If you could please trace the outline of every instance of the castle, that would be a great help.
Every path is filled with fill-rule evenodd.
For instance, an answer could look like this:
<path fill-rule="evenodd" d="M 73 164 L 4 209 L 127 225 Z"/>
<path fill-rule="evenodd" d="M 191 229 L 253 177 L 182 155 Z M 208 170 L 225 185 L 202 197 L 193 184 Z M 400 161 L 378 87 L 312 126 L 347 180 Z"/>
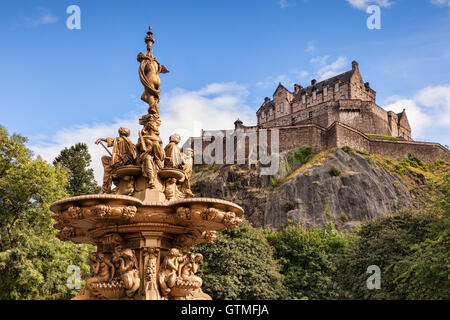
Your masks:
<path fill-rule="evenodd" d="M 370 86 L 368 82 L 364 83 L 359 70 L 358 63 L 353 61 L 351 70 L 321 82 L 311 80 L 311 86 L 304 88 L 298 84 L 294 85 L 294 93 L 288 90 L 280 83 L 273 95 L 273 100 L 267 97 L 262 105 L 256 113 L 259 128 L 270 128 L 284 126 L 292 126 L 302 124 L 314 124 L 327 129 L 336 121 L 347 125 L 367 134 L 382 135 L 402 138 L 406 140 L 411 140 L 411 129 L 405 111 L 398 114 L 383 109 L 376 104 L 376 93 Z"/>
<path fill-rule="evenodd" d="M 385 110 L 376 104 L 376 92 L 370 86 L 369 82 L 363 82 L 358 63 L 353 61 L 351 70 L 320 82 L 313 79 L 310 86 L 304 87 L 295 83 L 293 93 L 280 83 L 274 93 L 272 99 L 266 97 L 264 102 L 256 112 L 257 120 L 257 126 L 246 126 L 239 119 L 235 123 L 235 129 L 244 132 L 266 130 L 270 131 L 275 129 L 279 131 L 279 153 L 302 145 L 311 144 L 314 149 L 318 151 L 334 147 L 348 146 L 362 151 L 379 154 L 393 158 L 403 157 L 411 153 L 423 161 L 430 162 L 449 155 L 448 150 L 438 143 L 412 141 L 411 130 L 405 109 L 400 113 Z M 217 132 L 221 131 L 223 136 L 227 134 L 225 130 L 217 131 L 202 131 L 202 150 L 211 143 L 205 136 L 217 136 Z M 196 138 L 190 138 L 186 143 L 192 146 Z M 248 154 L 248 142 L 246 142 L 245 150 Z"/>

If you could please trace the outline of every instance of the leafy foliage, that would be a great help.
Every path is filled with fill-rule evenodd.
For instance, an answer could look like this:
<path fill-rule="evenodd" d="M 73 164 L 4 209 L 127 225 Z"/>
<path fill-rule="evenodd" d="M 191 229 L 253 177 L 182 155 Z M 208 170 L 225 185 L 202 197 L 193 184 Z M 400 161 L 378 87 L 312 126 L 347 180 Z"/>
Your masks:
<path fill-rule="evenodd" d="M 282 277 L 279 272 L 279 268 L 272 256 L 273 251 L 265 238 L 262 230 L 254 228 L 245 220 L 242 225 L 235 229 L 229 229 L 218 235 L 217 239 L 214 243 L 197 245 L 192 250 L 203 254 L 204 258 L 200 265 L 198 274 L 203 280 L 203 290 L 215 299 L 282 299 L 287 297 L 287 292 L 282 283 Z"/>
<path fill-rule="evenodd" d="M 347 241 L 347 236 L 336 230 L 333 224 L 327 224 L 324 229 L 318 229 L 308 230 L 302 225 L 292 222 L 287 222 L 278 232 L 272 231 L 266 231 L 268 241 L 275 248 L 275 256 L 283 267 L 281 273 L 285 276 L 284 283 L 291 293 L 291 298 L 298 299 L 329 299 L 335 296 L 333 276 L 336 270 L 333 260 L 334 256 L 342 253 Z"/>
<path fill-rule="evenodd" d="M 302 147 L 298 148 L 294 151 L 292 155 L 288 156 L 287 161 L 287 163 L 291 166 L 295 164 L 299 164 L 300 165 L 305 163 L 310 159 L 313 154 L 313 150 L 311 145 L 309 145 Z"/>
<path fill-rule="evenodd" d="M 66 287 L 67 276 L 66 269 L 70 263 L 82 267 L 82 272 L 87 273 L 85 263 L 89 246 L 77 246 L 71 243 L 63 243 L 55 238 L 56 231 L 52 227 L 51 213 L 49 207 L 52 202 L 67 196 L 66 190 L 68 171 L 60 166 L 54 167 L 48 164 L 39 158 L 33 158 L 32 152 L 25 147 L 26 138 L 15 134 L 10 136 L 4 127 L 0 127 L 0 287 L 0 299 L 35 299 L 68 298 L 74 293 Z"/>
<path fill-rule="evenodd" d="M 69 182 L 67 188 L 68 193 L 72 196 L 75 196 L 89 194 L 94 194 L 99 192 L 100 188 L 94 178 L 93 168 L 89 168 L 91 161 L 91 157 L 88 151 L 88 146 L 83 143 L 77 143 L 77 144 L 68 148 L 64 148 L 56 158 L 53 163 L 55 166 L 60 165 L 68 169 L 70 174 Z"/>
<path fill-rule="evenodd" d="M 383 217 L 364 223 L 356 233 L 357 235 L 345 251 L 345 253 L 337 262 L 339 269 L 339 282 L 342 287 L 345 297 L 360 299 L 450 299 L 448 288 L 450 269 L 449 235 L 450 229 L 450 173 L 442 177 L 442 183 L 438 184 L 441 195 L 436 201 L 423 210 L 407 210 L 397 214 Z M 369 265 L 378 265 L 381 270 L 381 290 L 367 290 L 365 282 L 368 275 L 364 273 Z"/>
<path fill-rule="evenodd" d="M 433 219 L 426 228 L 427 232 L 427 238 L 423 241 L 411 247 L 412 253 L 408 256 L 404 257 L 398 264 L 394 266 L 394 273 L 399 274 L 393 281 L 397 285 L 396 290 L 399 296 L 409 299 L 450 299 L 450 293 L 448 289 L 450 270 L 450 204 L 450 173 L 444 177 L 444 183 L 440 188 L 443 194 L 430 209 Z"/>

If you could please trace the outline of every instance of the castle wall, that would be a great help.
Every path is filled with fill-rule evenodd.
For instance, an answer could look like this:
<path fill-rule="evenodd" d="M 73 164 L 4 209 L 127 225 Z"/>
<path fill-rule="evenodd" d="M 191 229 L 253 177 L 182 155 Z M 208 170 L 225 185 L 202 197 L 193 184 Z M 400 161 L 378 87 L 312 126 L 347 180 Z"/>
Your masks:
<path fill-rule="evenodd" d="M 400 158 L 406 156 L 410 153 L 425 162 L 432 162 L 439 158 L 448 158 L 449 154 L 448 150 L 441 145 L 437 143 L 418 142 L 412 141 L 397 141 L 375 140 L 370 141 L 370 152 L 382 155 L 387 157 L 394 158 Z"/>
<path fill-rule="evenodd" d="M 384 140 L 365 135 L 365 134 L 345 124 L 339 122 L 335 122 L 327 129 L 321 127 L 311 123 L 310 124 L 273 128 L 279 131 L 279 152 L 283 152 L 301 146 L 309 144 L 317 151 L 335 147 L 341 148 L 345 146 L 348 146 L 358 150 L 377 154 L 394 159 L 404 157 L 410 153 L 425 162 L 431 162 L 438 158 L 446 158 L 450 157 L 449 151 L 438 143 L 417 142 L 413 141 Z M 235 141 L 234 152 L 235 164 L 237 160 L 237 148 L 245 148 L 245 158 L 248 158 L 249 152 L 249 138 L 247 137 L 244 144 L 238 147 Z M 200 150 L 195 149 L 193 143 L 194 139 L 201 141 L 201 138 L 191 138 L 184 146 L 194 148 L 194 153 L 198 154 Z M 203 151 L 214 141 L 202 141 L 200 146 Z M 267 140 L 270 154 L 271 139 L 270 128 L 267 132 Z M 225 140 L 223 140 L 222 148 L 225 162 L 226 150 Z M 256 140 L 259 146 L 259 136 L 258 134 Z M 248 134 L 249 131 L 243 128 Z"/>
<path fill-rule="evenodd" d="M 299 146 L 310 144 L 314 150 L 320 150 L 325 149 L 327 145 L 326 138 L 326 130 L 317 126 L 313 124 L 306 125 L 302 125 L 293 127 L 285 128 L 279 128 L 280 146 L 280 152 L 290 150 Z"/>
<path fill-rule="evenodd" d="M 339 118 L 339 122 L 344 123 L 364 133 L 377 134 L 391 136 L 393 135 L 389 124 L 387 111 L 373 103 L 359 100 L 348 100 L 346 101 L 340 101 Z"/>
<path fill-rule="evenodd" d="M 329 134 L 334 131 L 335 140 L 330 142 L 333 143 L 328 147 L 336 147 L 341 148 L 345 146 L 348 146 L 358 150 L 369 152 L 370 150 L 370 140 L 363 134 L 352 128 L 337 122 L 336 121 L 329 129 L 327 133 Z"/>

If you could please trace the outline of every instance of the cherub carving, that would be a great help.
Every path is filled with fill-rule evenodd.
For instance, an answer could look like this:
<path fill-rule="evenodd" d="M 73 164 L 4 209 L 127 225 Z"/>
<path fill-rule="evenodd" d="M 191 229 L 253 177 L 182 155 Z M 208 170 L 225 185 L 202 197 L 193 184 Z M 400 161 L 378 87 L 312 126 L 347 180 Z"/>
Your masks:
<path fill-rule="evenodd" d="M 139 275 L 137 269 L 137 260 L 134 251 L 131 249 L 124 249 L 120 246 L 116 246 L 114 252 L 112 256 L 112 262 L 116 264 L 118 277 L 123 281 L 127 296 L 131 298 L 140 287 L 140 280 Z"/>
<path fill-rule="evenodd" d="M 165 257 L 161 266 L 161 270 L 159 275 L 159 279 L 160 289 L 163 296 L 167 296 L 176 283 L 176 281 L 180 274 L 179 267 L 180 263 L 184 261 L 183 256 L 179 249 L 175 248 L 169 249 L 169 251 L 166 257 Z"/>
<path fill-rule="evenodd" d="M 88 259 L 88 263 L 90 264 L 91 268 L 91 274 L 93 274 L 86 282 L 86 289 L 91 292 L 95 294 L 95 290 L 92 285 L 96 283 L 107 282 L 112 280 L 114 276 L 115 272 L 115 267 L 107 257 L 105 257 L 103 253 L 91 253 Z"/>

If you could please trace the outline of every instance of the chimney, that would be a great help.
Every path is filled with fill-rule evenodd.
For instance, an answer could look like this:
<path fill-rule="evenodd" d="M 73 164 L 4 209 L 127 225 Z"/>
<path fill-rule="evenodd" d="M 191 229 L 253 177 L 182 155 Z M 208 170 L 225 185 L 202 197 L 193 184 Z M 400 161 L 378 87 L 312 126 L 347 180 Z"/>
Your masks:
<path fill-rule="evenodd" d="M 298 93 L 303 87 L 301 85 L 295 84 L 294 85 L 294 93 Z"/>
<path fill-rule="evenodd" d="M 265 97 L 264 104 L 268 102 L 270 102 L 271 99 L 269 97 Z"/>
<path fill-rule="evenodd" d="M 312 80 L 311 81 L 311 85 L 314 85 L 318 82 L 316 81 L 318 80 L 314 79 Z"/>
<path fill-rule="evenodd" d="M 357 61 L 352 61 L 352 70 L 355 70 L 359 68 L 359 65 Z"/>

